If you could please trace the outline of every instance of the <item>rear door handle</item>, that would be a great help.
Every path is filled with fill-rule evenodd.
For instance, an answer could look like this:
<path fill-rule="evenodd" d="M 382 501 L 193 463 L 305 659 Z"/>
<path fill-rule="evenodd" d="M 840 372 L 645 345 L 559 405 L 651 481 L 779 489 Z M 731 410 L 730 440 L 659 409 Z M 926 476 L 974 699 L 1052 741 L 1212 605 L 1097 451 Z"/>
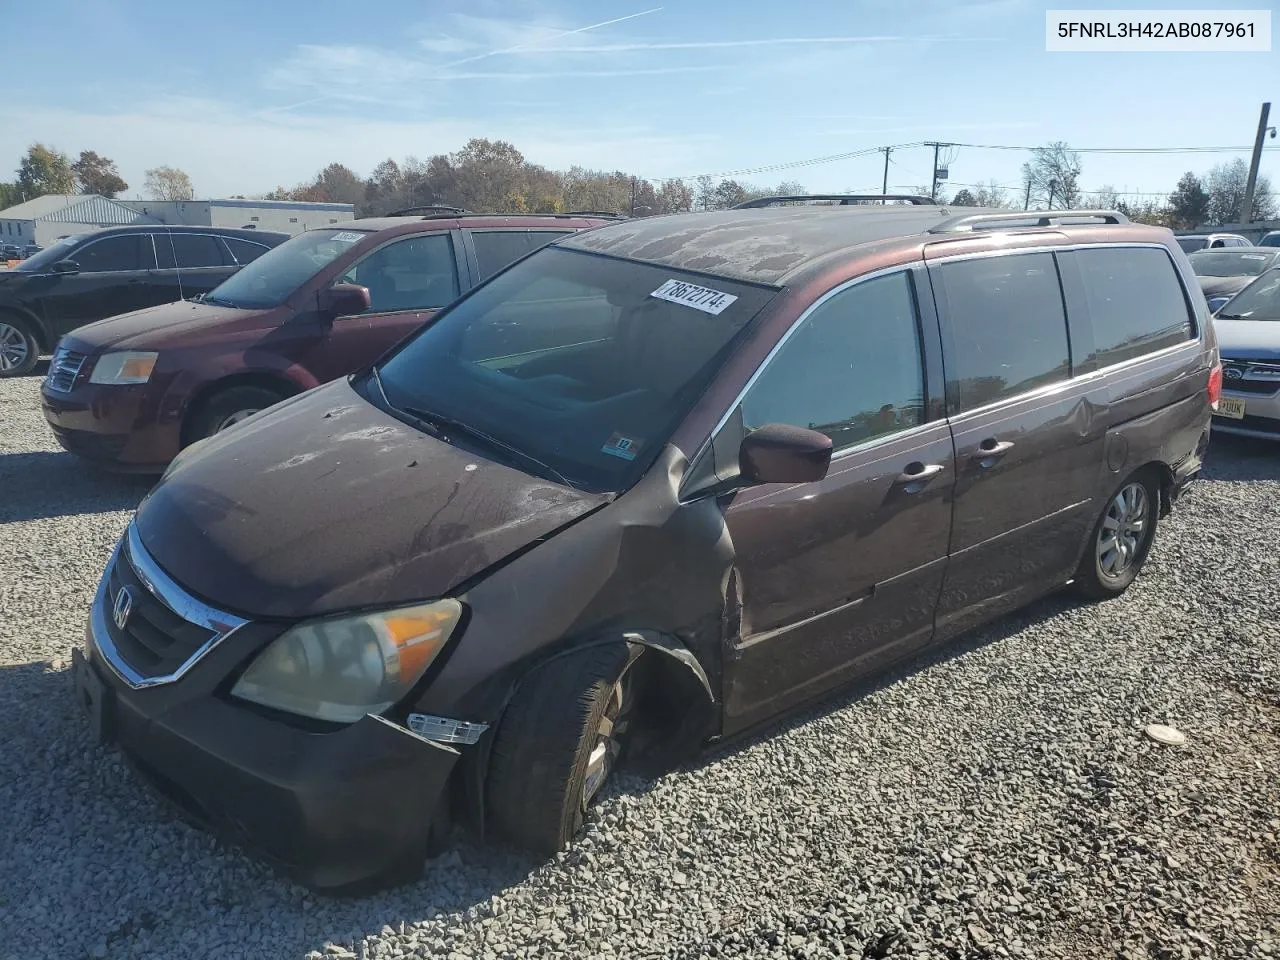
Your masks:
<path fill-rule="evenodd" d="M 916 492 L 946 468 L 940 464 L 925 464 L 918 462 L 914 462 L 907 465 L 905 470 L 898 477 L 896 483 L 904 488 L 904 492 L 911 493 Z"/>
<path fill-rule="evenodd" d="M 977 460 L 980 467 L 986 469 L 994 465 L 998 459 L 1007 453 L 1015 444 L 1011 441 L 998 441 L 994 438 L 988 438 L 980 443 L 977 449 L 972 455 L 972 459 Z"/>

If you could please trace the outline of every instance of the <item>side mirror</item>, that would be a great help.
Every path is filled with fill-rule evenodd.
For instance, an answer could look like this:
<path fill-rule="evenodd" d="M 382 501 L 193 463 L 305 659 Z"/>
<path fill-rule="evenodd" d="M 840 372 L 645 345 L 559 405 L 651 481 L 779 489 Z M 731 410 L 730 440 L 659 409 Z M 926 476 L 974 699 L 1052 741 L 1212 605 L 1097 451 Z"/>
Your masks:
<path fill-rule="evenodd" d="M 367 287 L 349 283 L 336 283 L 320 294 L 320 307 L 322 312 L 331 317 L 338 317 L 363 313 L 369 310 L 371 306 L 370 292 Z"/>
<path fill-rule="evenodd" d="M 827 475 L 833 450 L 832 440 L 824 434 L 804 428 L 776 423 L 765 425 L 747 434 L 740 444 L 739 465 L 742 478 L 752 483 L 801 483 L 821 480 Z"/>
<path fill-rule="evenodd" d="M 59 274 L 76 274 L 80 272 L 80 268 L 79 264 L 71 260 L 63 260 L 53 263 L 50 268 L 52 273 Z"/>
<path fill-rule="evenodd" d="M 1231 298 L 1224 296 L 1217 296 L 1209 299 L 1208 302 L 1209 311 L 1214 314 L 1229 302 Z"/>

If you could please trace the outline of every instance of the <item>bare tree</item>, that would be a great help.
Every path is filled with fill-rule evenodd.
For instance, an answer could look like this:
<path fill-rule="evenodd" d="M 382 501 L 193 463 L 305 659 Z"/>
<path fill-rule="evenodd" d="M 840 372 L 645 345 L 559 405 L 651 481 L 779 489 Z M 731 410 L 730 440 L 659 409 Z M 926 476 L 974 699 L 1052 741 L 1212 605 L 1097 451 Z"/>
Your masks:
<path fill-rule="evenodd" d="M 144 190 L 154 199 L 172 201 L 189 200 L 194 199 L 194 191 L 192 183 L 188 175 L 180 169 L 164 166 L 145 170 Z"/>
<path fill-rule="evenodd" d="M 992 179 L 984 185 L 979 186 L 974 197 L 976 206 L 992 208 L 1003 208 L 1008 206 L 1007 189 Z"/>
<path fill-rule="evenodd" d="M 1118 210 L 1121 204 L 1121 197 L 1112 185 L 1105 185 L 1085 196 L 1083 203 L 1087 208 L 1106 210 Z"/>
<path fill-rule="evenodd" d="M 1046 209 L 1067 209 L 1078 205 L 1081 198 L 1079 182 L 1082 166 L 1079 154 L 1071 150 L 1065 142 L 1057 141 L 1046 146 L 1034 149 L 1032 158 L 1023 168 L 1024 183 L 1030 183 L 1033 205 L 1043 204 Z"/>

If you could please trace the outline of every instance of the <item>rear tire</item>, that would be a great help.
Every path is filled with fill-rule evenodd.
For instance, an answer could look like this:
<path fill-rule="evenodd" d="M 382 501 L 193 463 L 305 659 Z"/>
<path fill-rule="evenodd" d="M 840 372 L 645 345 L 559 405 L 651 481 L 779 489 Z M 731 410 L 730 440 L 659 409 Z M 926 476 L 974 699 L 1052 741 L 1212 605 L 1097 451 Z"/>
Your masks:
<path fill-rule="evenodd" d="M 588 808 L 621 760 L 636 699 L 631 668 L 642 649 L 621 642 L 591 648 L 552 661 L 539 669 L 522 684 L 500 720 L 492 750 L 486 792 L 492 825 L 504 838 L 521 847 L 546 856 L 565 848 L 582 825 Z"/>
<path fill-rule="evenodd" d="M 259 386 L 233 386 L 215 393 L 204 401 L 193 415 L 187 439 L 189 443 L 212 436 L 260 411 L 285 399 L 285 395 L 279 391 Z"/>
<path fill-rule="evenodd" d="M 1158 479 L 1151 470 L 1142 470 L 1128 477 L 1107 500 L 1091 534 L 1088 546 L 1075 576 L 1075 588 L 1078 594 L 1091 601 L 1111 599 L 1125 592 L 1139 574 L 1148 554 L 1157 530 L 1161 494 Z"/>
<path fill-rule="evenodd" d="M 39 342 L 29 322 L 19 317 L 0 312 L 0 378 L 22 376 L 30 373 L 38 362 L 41 351 Z"/>

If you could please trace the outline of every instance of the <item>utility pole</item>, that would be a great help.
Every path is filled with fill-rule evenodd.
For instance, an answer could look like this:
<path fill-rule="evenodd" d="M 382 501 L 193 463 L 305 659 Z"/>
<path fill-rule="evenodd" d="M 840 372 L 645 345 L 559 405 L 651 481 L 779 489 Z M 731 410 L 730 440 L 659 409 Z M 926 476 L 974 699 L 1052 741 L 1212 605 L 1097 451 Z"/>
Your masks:
<path fill-rule="evenodd" d="M 890 155 L 892 151 L 892 147 L 887 146 L 881 148 L 885 156 L 884 168 L 882 186 L 882 196 L 887 195 L 887 184 L 889 169 Z"/>
<path fill-rule="evenodd" d="M 1032 184 L 1030 177 L 1026 178 L 1026 188 L 1024 202 L 1024 211 L 1029 210 L 1029 206 Z"/>
<path fill-rule="evenodd" d="M 1048 184 L 1049 188 L 1048 204 L 1047 209 L 1051 212 L 1054 208 L 1054 202 L 1057 183 L 1057 179 L 1051 179 Z"/>
<path fill-rule="evenodd" d="M 1253 201 L 1263 145 L 1268 128 L 1270 102 L 1262 104 L 1258 127 L 1244 196 L 1238 221 L 1245 226 L 1251 219 Z"/>
<path fill-rule="evenodd" d="M 927 142 L 925 146 L 932 146 L 934 150 L 932 179 L 930 198 L 936 201 L 938 180 L 937 176 L 938 168 L 939 152 L 942 144 L 937 142 Z"/>

